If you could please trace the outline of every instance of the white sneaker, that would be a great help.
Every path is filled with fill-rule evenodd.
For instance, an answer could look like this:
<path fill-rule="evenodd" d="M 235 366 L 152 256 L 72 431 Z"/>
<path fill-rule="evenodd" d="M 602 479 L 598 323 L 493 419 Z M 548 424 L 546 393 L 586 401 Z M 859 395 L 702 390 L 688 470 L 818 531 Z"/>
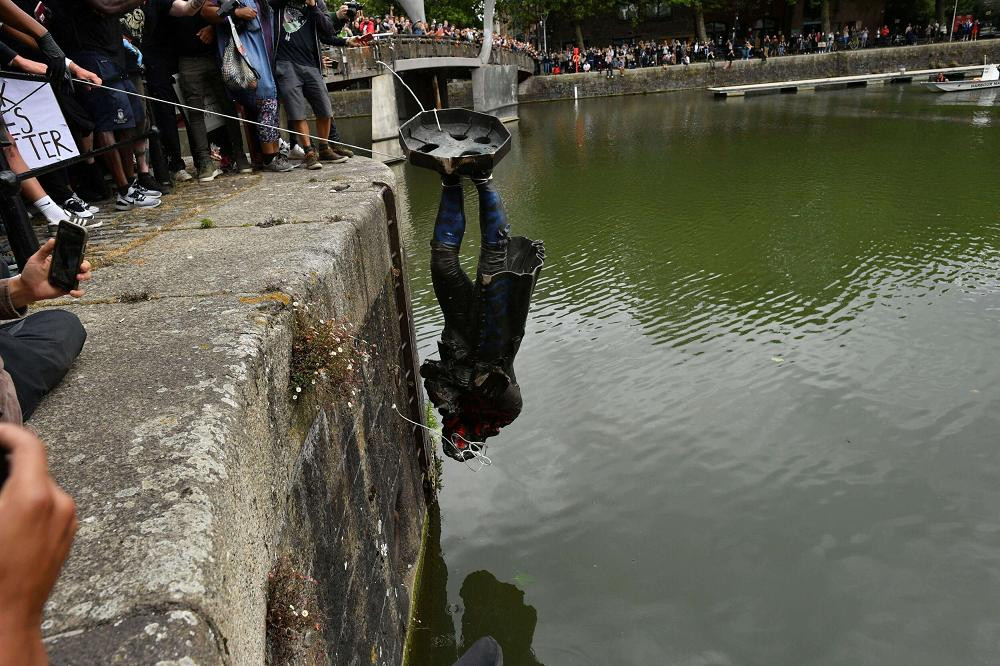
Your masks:
<path fill-rule="evenodd" d="M 288 155 L 288 159 L 299 160 L 303 160 L 305 157 L 305 152 L 302 147 L 298 144 L 297 144 L 291 148 Z"/>
<path fill-rule="evenodd" d="M 180 169 L 172 174 L 173 178 L 176 182 L 184 182 L 192 180 L 193 178 L 189 172 L 185 169 Z"/>
<path fill-rule="evenodd" d="M 69 214 L 74 215 L 82 219 L 88 219 L 93 217 L 94 213 L 87 204 L 75 196 L 72 196 L 65 201 L 62 207 Z"/>
<path fill-rule="evenodd" d="M 82 218 L 72 214 L 67 211 L 69 220 L 70 221 L 89 230 L 97 229 L 103 225 L 103 221 L 90 218 Z M 58 230 L 59 222 L 48 222 L 47 226 L 48 237 L 56 237 Z"/>
<path fill-rule="evenodd" d="M 154 208 L 160 205 L 161 201 L 157 198 L 148 197 L 140 192 L 130 188 L 126 195 L 118 194 L 116 202 L 116 209 L 120 211 L 126 211 L 135 208 Z"/>

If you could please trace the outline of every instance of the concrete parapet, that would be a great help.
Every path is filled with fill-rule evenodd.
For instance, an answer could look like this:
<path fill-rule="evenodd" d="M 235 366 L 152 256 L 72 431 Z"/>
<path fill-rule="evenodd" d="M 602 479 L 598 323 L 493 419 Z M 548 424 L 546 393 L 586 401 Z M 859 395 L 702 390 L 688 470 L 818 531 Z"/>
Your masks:
<path fill-rule="evenodd" d="M 413 403 L 400 317 L 396 286 L 404 277 L 390 252 L 383 189 L 395 187 L 392 172 L 374 161 L 359 158 L 327 170 L 256 177 L 247 189 L 206 204 L 105 254 L 84 301 L 64 305 L 83 320 L 89 336 L 84 352 L 63 384 L 45 401 L 31 423 L 48 443 L 54 476 L 77 501 L 81 526 L 71 556 L 48 606 L 43 628 L 53 664 L 264 664 L 270 649 L 313 663 L 399 663 L 424 513 L 423 437 L 394 413 L 393 404 L 413 419 L 421 405 Z M 293 399 L 289 367 L 295 324 L 294 302 L 310 308 L 309 318 L 341 321 L 375 349 L 360 366 L 352 392 L 339 399 Z M 267 612 L 287 604 L 310 612 L 285 627 Z M 116 237 L 118 225 L 111 225 L 96 239 Z"/>

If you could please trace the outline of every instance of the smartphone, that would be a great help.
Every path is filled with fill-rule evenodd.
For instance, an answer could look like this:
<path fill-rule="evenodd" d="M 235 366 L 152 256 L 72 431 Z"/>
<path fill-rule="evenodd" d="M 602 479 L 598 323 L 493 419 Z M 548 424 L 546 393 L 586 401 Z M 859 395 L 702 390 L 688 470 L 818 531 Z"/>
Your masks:
<path fill-rule="evenodd" d="M 52 262 L 48 279 L 50 284 L 65 291 L 78 290 L 79 284 L 77 277 L 80 271 L 80 267 L 84 260 L 88 239 L 88 230 L 82 226 L 68 221 L 60 221 L 56 237 L 56 242 L 52 257 Z"/>

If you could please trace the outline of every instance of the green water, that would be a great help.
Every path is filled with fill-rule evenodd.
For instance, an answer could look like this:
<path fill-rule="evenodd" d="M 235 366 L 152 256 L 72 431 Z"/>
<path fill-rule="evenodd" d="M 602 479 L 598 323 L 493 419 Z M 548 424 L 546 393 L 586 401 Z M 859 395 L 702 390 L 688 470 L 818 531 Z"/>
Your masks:
<path fill-rule="evenodd" d="M 717 102 L 702 92 L 522 106 L 511 153 L 496 174 L 515 232 L 546 241 L 548 257 L 517 366 L 526 406 L 522 417 L 489 445 L 494 466 L 477 474 L 448 459 L 418 609 L 415 664 L 452 664 L 463 647 L 485 633 L 500 639 L 508 664 L 781 664 L 1000 664 L 1000 101 L 994 96 L 947 98 L 906 86 Z M 442 320 L 429 285 L 428 248 L 440 185 L 432 173 L 400 168 L 410 220 L 410 266 L 421 353 L 433 355 Z M 474 191 L 467 191 L 470 219 L 475 223 Z"/>

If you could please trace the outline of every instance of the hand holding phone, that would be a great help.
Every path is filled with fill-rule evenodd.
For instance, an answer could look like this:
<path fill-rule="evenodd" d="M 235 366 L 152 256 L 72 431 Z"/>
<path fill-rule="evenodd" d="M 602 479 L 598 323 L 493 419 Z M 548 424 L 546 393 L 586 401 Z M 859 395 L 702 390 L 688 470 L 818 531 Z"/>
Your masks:
<path fill-rule="evenodd" d="M 68 295 L 78 299 L 85 294 L 78 285 L 92 278 L 90 262 L 77 259 L 61 259 L 59 268 L 55 269 L 56 277 L 52 277 L 56 239 L 50 239 L 33 255 L 25 263 L 20 274 L 8 281 L 9 294 L 12 305 L 18 310 L 40 301 L 57 298 Z M 71 246 L 79 242 L 70 237 L 64 243 L 61 252 L 81 256 Z M 75 236 L 80 230 L 71 230 Z M 72 277 L 66 277 L 75 270 Z M 83 244 L 84 250 L 86 243 L 85 238 Z"/>
<path fill-rule="evenodd" d="M 79 287 L 78 277 L 84 258 L 88 241 L 88 232 L 86 228 L 80 225 L 65 220 L 60 222 L 56 237 L 48 279 L 51 285 L 66 292 L 76 291 Z"/>

